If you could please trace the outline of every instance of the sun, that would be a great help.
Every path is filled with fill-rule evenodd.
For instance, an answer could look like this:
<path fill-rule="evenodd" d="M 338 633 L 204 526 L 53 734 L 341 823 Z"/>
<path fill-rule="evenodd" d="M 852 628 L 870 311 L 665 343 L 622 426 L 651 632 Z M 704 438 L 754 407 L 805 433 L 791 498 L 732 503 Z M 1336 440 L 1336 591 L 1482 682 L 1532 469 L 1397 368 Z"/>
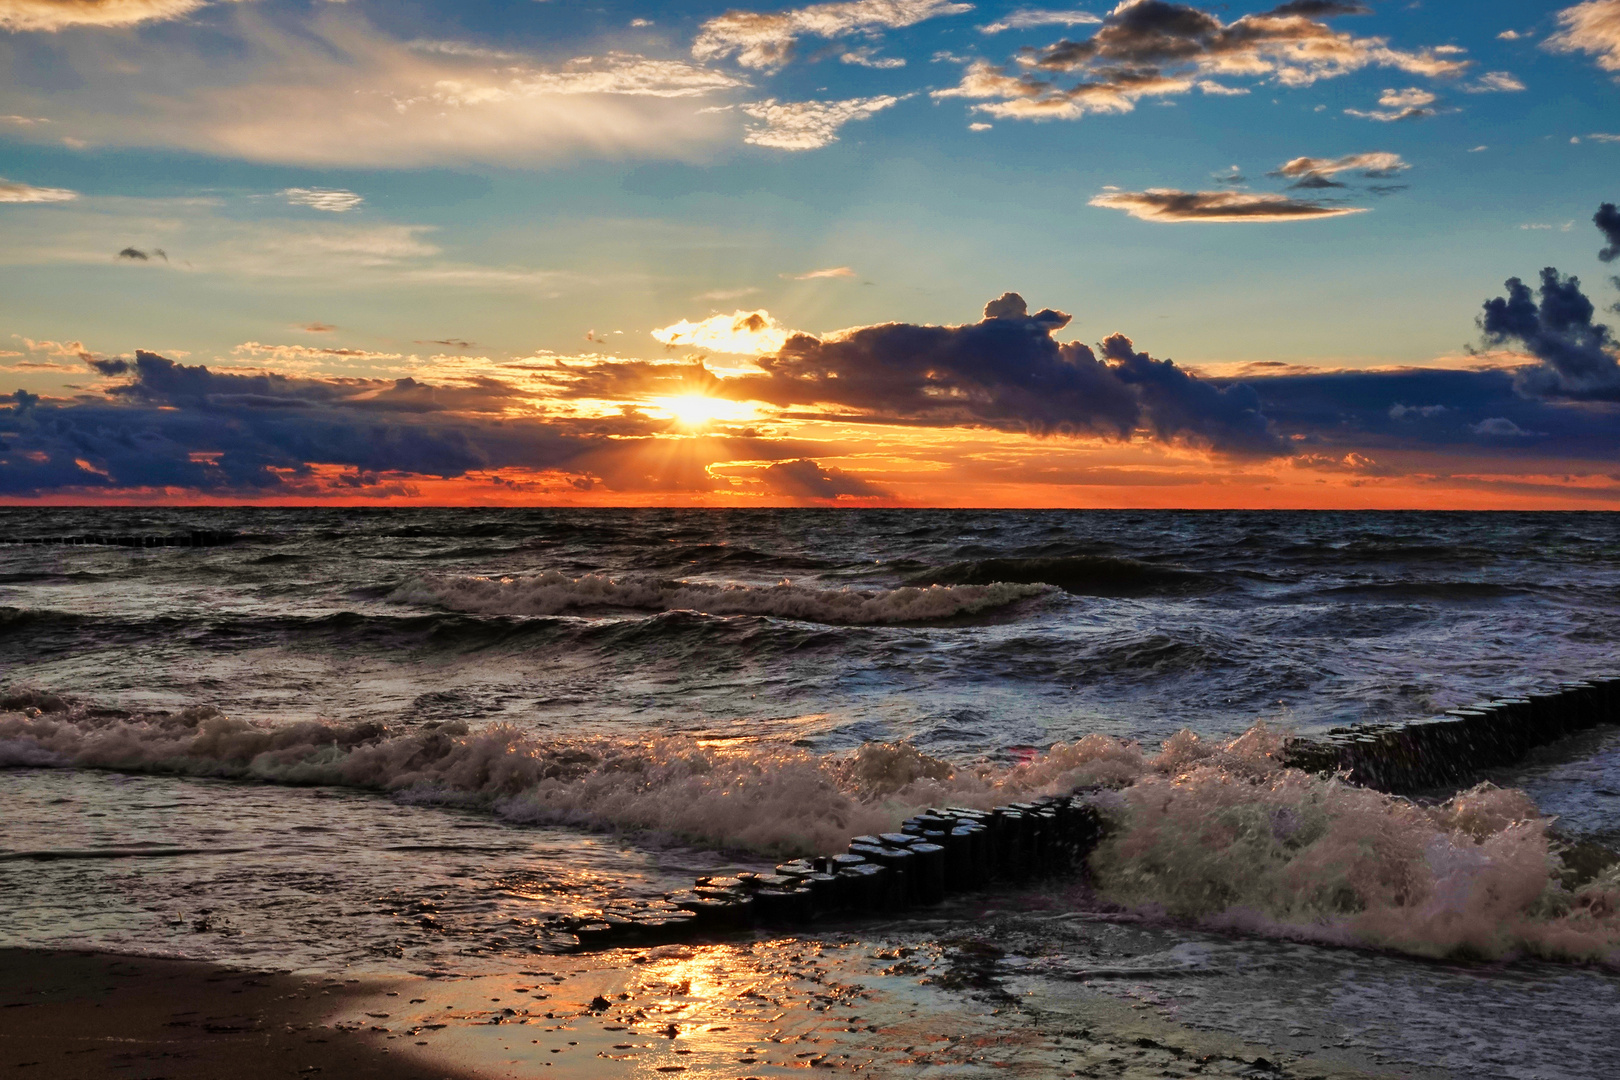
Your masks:
<path fill-rule="evenodd" d="M 671 415 L 680 426 L 688 428 L 700 428 L 718 421 L 734 421 L 751 418 L 755 411 L 742 403 L 696 394 L 654 399 L 652 404 Z"/>

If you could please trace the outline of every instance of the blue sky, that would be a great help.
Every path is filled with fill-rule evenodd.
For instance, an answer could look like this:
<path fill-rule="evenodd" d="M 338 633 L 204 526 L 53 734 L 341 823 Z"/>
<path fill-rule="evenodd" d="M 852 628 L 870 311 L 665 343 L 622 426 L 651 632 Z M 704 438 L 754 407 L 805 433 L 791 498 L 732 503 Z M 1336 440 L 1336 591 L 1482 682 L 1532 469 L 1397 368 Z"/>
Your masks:
<path fill-rule="evenodd" d="M 121 378 L 85 364 L 147 350 L 185 365 L 308 379 L 399 379 L 462 387 L 534 356 L 598 363 L 704 355 L 715 372 L 747 373 L 781 335 L 735 345 L 664 328 L 757 311 L 768 326 L 817 334 L 875 324 L 969 324 L 1004 291 L 1073 315 L 1052 340 L 1096 345 L 1111 333 L 1216 380 L 1280 364 L 1330 370 L 1479 365 L 1470 345 L 1529 363 L 1552 363 L 1512 335 L 1487 342 L 1476 322 L 1482 302 L 1549 265 L 1579 277 L 1599 314 L 1616 299 L 1591 218 L 1620 188 L 1620 3 L 1323 3 L 1198 8 L 1146 0 L 1111 7 L 875 0 L 750 9 L 703 3 L 415 3 L 162 0 L 0 0 L 0 352 L 0 382 L 68 409 L 88 396 L 129 405 Z M 878 488 L 903 501 L 927 484 L 896 472 L 899 446 L 865 451 Z M 1217 445 L 1189 430 L 1157 441 L 1207 471 L 1228 472 Z M 976 413 L 930 427 L 967 441 L 1014 429 Z M 1607 389 L 1536 400 L 1609 422 Z M 1564 465 L 1587 478 L 1613 464 L 1613 448 L 1589 443 Z M 1521 467 L 1550 476 L 1543 435 L 1521 427 Z M 1093 446 L 1083 420 L 1064 453 L 1090 448 L 1116 466 L 1118 434 Z M 866 425 L 827 437 L 839 454 L 893 429 Z M 79 489 L 36 478 L 0 488 L 22 497 Z M 104 484 L 92 460 L 91 489 L 150 489 L 135 473 Z M 546 394 L 534 391 L 517 412 L 546 413 Z M 755 410 L 786 438 L 794 418 Z M 1031 454 L 1053 449 L 1027 429 Z"/>

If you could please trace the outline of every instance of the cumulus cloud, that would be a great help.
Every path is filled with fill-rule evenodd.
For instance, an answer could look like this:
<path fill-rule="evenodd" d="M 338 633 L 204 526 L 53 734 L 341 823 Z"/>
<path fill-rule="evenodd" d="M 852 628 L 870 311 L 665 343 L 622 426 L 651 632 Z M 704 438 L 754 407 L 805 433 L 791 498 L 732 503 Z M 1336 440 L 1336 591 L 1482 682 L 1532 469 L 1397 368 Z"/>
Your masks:
<path fill-rule="evenodd" d="M 486 50 L 429 50 L 377 30 L 351 5 L 326 5 L 313 16 L 297 18 L 254 5 L 235 4 L 210 27 L 210 41 L 233 52 L 228 67 L 192 36 L 70 35 L 52 57 L 66 81 L 47 92 L 17 86 L 15 111 L 50 115 L 76 136 L 100 146 L 167 146 L 196 152 L 291 164 L 389 167 L 475 161 L 550 163 L 583 155 L 694 157 L 735 132 L 723 117 L 694 108 L 692 102 L 747 86 L 739 76 L 684 60 L 665 60 L 615 52 L 558 64 L 488 55 Z M 45 131 L 25 128 L 23 138 L 45 139 Z"/>
<path fill-rule="evenodd" d="M 326 212 L 343 213 L 360 206 L 363 202 L 363 197 L 353 192 L 341 189 L 313 188 L 294 187 L 282 190 L 280 193 L 290 205 L 302 206 Z"/>
<path fill-rule="evenodd" d="M 868 33 L 906 27 L 934 18 L 971 11 L 973 4 L 941 0 L 848 0 L 771 13 L 731 10 L 704 23 L 693 43 L 692 55 L 700 61 L 734 56 L 743 67 L 769 70 L 781 67 L 792 58 L 798 38 L 808 36 L 831 39 L 862 32 Z"/>
<path fill-rule="evenodd" d="M 1042 49 L 1024 49 L 1018 58 L 1021 74 L 982 60 L 971 63 L 958 86 L 934 92 L 935 97 L 959 97 L 982 100 L 974 109 L 994 115 L 1030 119 L 1074 119 L 1089 113 L 1129 113 L 1142 97 L 1182 94 L 1202 85 L 1208 93 L 1230 88 L 1214 79 L 1225 76 L 1267 79 L 1296 88 L 1370 67 L 1387 67 L 1431 77 L 1459 76 L 1470 64 L 1438 49 L 1404 50 L 1391 47 L 1385 37 L 1360 38 L 1333 29 L 1322 19 L 1366 12 L 1362 5 L 1323 0 L 1298 0 L 1226 23 L 1206 10 L 1164 0 L 1124 0 L 1102 22 L 1100 30 L 1084 41 L 1063 40 Z M 1060 76 L 1080 77 L 1072 86 L 1058 82 Z"/>
<path fill-rule="evenodd" d="M 40 187 L 0 178 L 0 203 L 48 203 L 72 201 L 80 197 L 76 191 L 60 188 Z"/>
<path fill-rule="evenodd" d="M 1597 255 L 1601 261 L 1610 262 L 1620 257 L 1620 210 L 1612 203 L 1603 203 L 1593 217 L 1593 221 L 1605 238 L 1606 244 Z"/>
<path fill-rule="evenodd" d="M 1620 0 L 1587 0 L 1556 13 L 1561 29 L 1543 42 L 1543 47 L 1553 51 L 1567 53 L 1581 52 L 1595 56 L 1597 64 L 1604 70 L 1620 71 Z"/>
<path fill-rule="evenodd" d="M 796 151 L 817 149 L 838 140 L 838 130 L 851 121 L 865 119 L 898 103 L 905 98 L 885 95 L 836 101 L 779 102 L 773 99 L 741 105 L 741 111 L 762 123 L 747 127 L 744 142 L 776 149 Z"/>
<path fill-rule="evenodd" d="M 1418 88 L 1395 89 L 1389 88 L 1383 91 L 1378 100 L 1383 108 L 1376 110 L 1360 110 L 1348 108 L 1343 111 L 1349 115 L 1385 122 L 1421 119 L 1435 114 L 1435 110 L 1430 107 L 1438 99 L 1434 93 Z"/>
<path fill-rule="evenodd" d="M 128 26 L 144 22 L 177 19 L 206 5 L 209 0 L 0 0 L 0 29 L 12 31 L 39 31 L 52 32 L 75 26 L 102 27 Z"/>
<path fill-rule="evenodd" d="M 1085 343 L 1057 343 L 1053 335 L 1069 323 L 1071 316 L 1048 308 L 1031 314 L 1021 295 L 1009 293 L 987 304 L 983 320 L 953 327 L 893 323 L 862 327 L 823 337 L 795 333 L 776 354 L 758 359 L 763 374 L 724 379 L 712 393 L 784 406 L 811 405 L 839 410 L 841 418 L 938 426 L 972 425 L 1043 435 L 1088 435 L 1126 441 L 1140 432 L 1160 441 L 1185 441 L 1227 453 L 1269 455 L 1283 452 L 1251 392 L 1242 386 L 1216 388 L 1169 362 L 1136 352 L 1129 339 L 1116 334 L 1103 343 L 1103 360 Z"/>
<path fill-rule="evenodd" d="M 1340 174 L 1353 171 L 1368 179 L 1386 179 L 1410 167 L 1398 154 L 1387 152 L 1363 152 L 1332 159 L 1307 157 L 1297 157 L 1280 166 L 1271 175 L 1294 180 L 1294 187 L 1309 188 L 1342 187 L 1342 182 L 1333 179 Z"/>
<path fill-rule="evenodd" d="M 651 331 L 653 338 L 672 348 L 685 347 L 739 355 L 758 355 L 778 350 L 794 332 L 784 327 L 764 310 L 746 312 L 737 311 L 730 315 L 718 314 L 697 322 L 685 320 Z"/>
<path fill-rule="evenodd" d="M 1139 192 L 1109 192 L 1097 195 L 1089 201 L 1092 206 L 1121 210 L 1140 220 L 1158 222 L 1258 223 L 1309 220 L 1344 216 L 1364 212 L 1365 208 L 1340 206 L 1273 193 L 1254 193 L 1238 191 L 1208 191 L 1188 192 L 1170 189 L 1149 189 Z"/>
<path fill-rule="evenodd" d="M 979 27 L 981 33 L 992 35 L 1011 30 L 1053 25 L 1069 26 L 1102 23 L 1102 18 L 1089 12 L 1078 10 L 1042 10 L 1025 8 L 1017 10 L 992 23 Z"/>
<path fill-rule="evenodd" d="M 1509 295 L 1487 300 L 1478 322 L 1488 344 L 1520 346 L 1541 362 L 1518 372 L 1518 385 L 1526 395 L 1581 400 L 1620 401 L 1620 349 L 1608 326 L 1594 322 L 1595 305 L 1582 293 L 1578 277 L 1563 277 L 1554 267 L 1541 270 L 1538 303 L 1532 296 L 1531 288 L 1515 277 L 1504 283 Z"/>
<path fill-rule="evenodd" d="M 775 463 L 759 471 L 759 478 L 769 493 L 797 499 L 834 500 L 841 496 L 861 498 L 883 497 L 889 495 L 882 488 L 860 477 L 835 468 L 824 468 L 810 458 Z"/>

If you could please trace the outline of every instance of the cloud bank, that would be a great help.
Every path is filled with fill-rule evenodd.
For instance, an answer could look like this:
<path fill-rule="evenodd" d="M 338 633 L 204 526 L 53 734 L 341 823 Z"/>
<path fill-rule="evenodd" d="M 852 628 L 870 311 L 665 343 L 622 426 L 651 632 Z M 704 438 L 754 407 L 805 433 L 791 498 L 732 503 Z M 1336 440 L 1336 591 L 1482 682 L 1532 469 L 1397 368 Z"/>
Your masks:
<path fill-rule="evenodd" d="M 973 109 L 996 116 L 1029 119 L 1074 119 L 1090 113 L 1129 113 L 1142 97 L 1184 94 L 1197 87 L 1216 94 L 1233 88 L 1216 80 L 1226 77 L 1265 78 L 1284 86 L 1298 87 L 1372 67 L 1386 67 L 1431 77 L 1451 77 L 1463 73 L 1471 63 L 1439 49 L 1403 50 L 1391 47 L 1384 37 L 1359 38 L 1333 29 L 1323 19 L 1367 12 L 1363 5 L 1332 0 L 1298 0 L 1227 23 L 1208 11 L 1164 0 L 1125 0 L 1104 19 L 1098 32 L 1084 41 L 1064 39 L 1044 48 L 1023 50 L 1017 59 L 1022 74 L 982 60 L 971 63 L 958 87 L 933 92 L 936 97 L 958 97 L 982 100 Z M 1063 75 L 1080 79 L 1066 86 L 1056 80 Z"/>

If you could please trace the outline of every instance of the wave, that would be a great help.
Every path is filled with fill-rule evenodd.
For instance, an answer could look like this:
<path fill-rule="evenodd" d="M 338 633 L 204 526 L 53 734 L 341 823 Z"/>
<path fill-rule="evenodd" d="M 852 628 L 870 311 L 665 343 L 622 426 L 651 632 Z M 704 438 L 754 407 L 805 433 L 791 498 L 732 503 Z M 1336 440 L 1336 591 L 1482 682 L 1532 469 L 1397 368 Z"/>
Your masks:
<path fill-rule="evenodd" d="M 993 582 L 1043 583 L 1073 594 L 1116 597 L 1186 594 L 1213 591 L 1226 587 L 1226 581 L 1217 575 L 1112 556 L 1074 555 L 1054 557 L 988 558 L 950 564 L 913 577 L 908 584 L 968 586 Z"/>
<path fill-rule="evenodd" d="M 1463 602 L 1496 599 L 1527 594 L 1538 590 L 1528 586 L 1519 586 L 1477 581 L 1398 581 L 1362 583 L 1322 588 L 1314 591 L 1313 595 L 1331 598 L 1359 598 L 1402 601 L 1450 601 Z"/>
<path fill-rule="evenodd" d="M 473 730 L 458 722 L 397 732 L 376 724 L 297 723 L 272 728 L 236 721 L 204 706 L 173 714 L 113 715 L 42 694 L 13 690 L 1 704 L 0 767 L 85 767 L 296 784 L 325 784 L 393 793 L 397 800 L 483 809 L 512 821 L 659 833 L 692 843 L 788 856 L 835 852 L 857 834 L 888 831 L 924 805 L 994 806 L 1048 792 L 1087 789 L 1109 826 L 1089 863 L 1098 897 L 1143 916 L 1299 939 L 1457 959 L 1530 956 L 1620 965 L 1620 855 L 1558 840 L 1551 822 L 1523 792 L 1482 784 L 1430 806 L 1282 765 L 1288 737 L 1261 724 L 1223 744 L 1180 731 L 1154 753 L 1135 743 L 1096 734 L 1040 752 L 1012 767 L 954 764 L 902 743 L 869 743 L 848 754 L 825 755 L 771 743 L 717 746 L 686 737 L 541 739 L 504 724 Z"/>
<path fill-rule="evenodd" d="M 1051 591 L 1044 584 L 1000 582 L 962 585 L 905 586 L 894 590 L 824 589 L 784 582 L 770 586 L 682 581 L 650 576 L 587 574 L 575 579 L 555 570 L 535 575 L 505 578 L 471 577 L 420 578 L 401 585 L 386 598 L 396 603 L 430 605 L 468 613 L 527 616 L 635 611 L 658 612 L 689 610 L 711 615 L 755 615 L 841 625 L 868 625 L 939 621 L 1002 607 Z"/>

